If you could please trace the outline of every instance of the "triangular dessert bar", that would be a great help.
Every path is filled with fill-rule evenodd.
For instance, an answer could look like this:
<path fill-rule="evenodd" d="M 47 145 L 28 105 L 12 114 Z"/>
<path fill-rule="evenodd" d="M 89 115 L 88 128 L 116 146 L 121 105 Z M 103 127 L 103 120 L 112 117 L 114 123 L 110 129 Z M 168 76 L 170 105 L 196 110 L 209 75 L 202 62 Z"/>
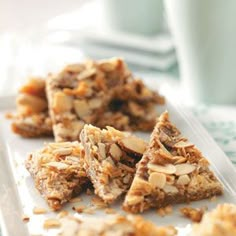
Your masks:
<path fill-rule="evenodd" d="M 163 207 L 169 204 L 188 202 L 208 198 L 212 196 L 222 194 L 223 191 L 221 183 L 217 179 L 214 174 L 209 168 L 209 163 L 199 150 L 186 138 L 182 136 L 180 131 L 171 123 L 167 111 L 160 116 L 160 118 L 153 131 L 149 145 L 137 167 L 137 171 L 130 189 L 127 194 L 123 206 L 126 211 L 135 213 L 140 212 L 152 207 L 158 208 Z"/>
<path fill-rule="evenodd" d="M 83 161 L 81 158 L 81 145 L 76 141 L 72 142 L 51 143 L 47 144 L 44 148 L 38 151 L 31 153 L 27 159 L 25 164 L 27 169 L 30 173 L 34 180 L 35 186 L 39 191 L 45 199 L 50 207 L 54 210 L 59 210 L 63 204 L 67 202 L 73 197 L 79 194 L 85 186 L 89 181 L 83 168 Z"/>
<path fill-rule="evenodd" d="M 136 170 L 135 166 L 141 157 L 146 148 L 146 143 L 141 139 L 126 132 L 119 131 L 111 127 L 107 127 L 107 129 L 100 129 L 91 125 L 85 125 L 80 135 L 81 142 L 84 148 L 85 154 L 84 159 L 86 172 L 88 176 L 93 184 L 95 191 L 95 193 L 107 203 L 113 203 L 120 195 L 128 190 L 133 179 Z"/>

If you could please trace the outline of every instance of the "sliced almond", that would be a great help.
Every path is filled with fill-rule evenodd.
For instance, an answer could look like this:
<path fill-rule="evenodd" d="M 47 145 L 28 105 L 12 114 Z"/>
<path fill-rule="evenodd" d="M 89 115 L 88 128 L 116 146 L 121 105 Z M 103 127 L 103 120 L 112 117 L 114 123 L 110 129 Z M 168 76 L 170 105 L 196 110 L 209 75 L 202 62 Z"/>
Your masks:
<path fill-rule="evenodd" d="M 81 100 L 77 99 L 78 100 L 74 100 L 74 108 L 77 115 L 81 118 L 82 118 L 90 114 L 91 113 L 91 109 L 89 108 L 88 104 L 85 100 Z"/>
<path fill-rule="evenodd" d="M 76 164 L 80 162 L 80 158 L 77 156 L 66 156 L 65 160 L 69 162 L 70 163 Z"/>
<path fill-rule="evenodd" d="M 180 164 L 186 162 L 187 158 L 186 160 L 186 157 L 180 156 L 175 156 L 174 155 L 173 160 L 175 160 L 175 164 Z"/>
<path fill-rule="evenodd" d="M 176 183 L 180 185 L 186 185 L 190 183 L 190 179 L 189 176 L 185 174 L 186 175 L 183 175 L 179 176 L 179 177 Z"/>
<path fill-rule="evenodd" d="M 98 143 L 98 149 L 100 154 L 103 160 L 104 159 L 106 158 L 106 152 L 105 147 L 106 147 L 104 143 Z"/>
<path fill-rule="evenodd" d="M 192 172 L 196 169 L 196 166 L 186 163 L 181 164 L 175 165 L 176 170 L 175 174 L 179 176 L 179 175 L 183 175 L 188 174 Z"/>
<path fill-rule="evenodd" d="M 179 192 L 177 188 L 175 186 L 166 184 L 163 189 L 165 193 L 175 194 Z"/>
<path fill-rule="evenodd" d="M 50 218 L 52 219 L 47 219 L 44 221 L 43 228 L 46 229 L 55 228 L 59 228 L 61 225 L 60 221 L 57 219 Z"/>
<path fill-rule="evenodd" d="M 133 152 L 133 153 L 138 155 L 142 155 L 146 149 L 147 144 L 143 140 L 138 138 L 134 136 L 131 136 L 124 138 L 118 143 L 122 146 L 120 147 L 123 148 L 127 151 Z"/>
<path fill-rule="evenodd" d="M 70 111 L 73 105 L 72 104 L 72 97 L 69 96 L 64 93 L 59 91 L 54 94 L 53 99 L 52 105 L 53 109 L 56 113 L 60 113 Z"/>
<path fill-rule="evenodd" d="M 166 182 L 166 176 L 165 174 L 153 172 L 149 177 L 149 180 L 148 180 L 152 186 L 152 187 L 157 188 L 155 187 L 160 188 L 162 189 L 165 186 Z"/>
<path fill-rule="evenodd" d="M 33 209 L 33 213 L 36 214 L 43 214 L 47 213 L 47 210 L 45 208 L 39 207 L 34 207 Z"/>
<path fill-rule="evenodd" d="M 176 143 L 175 142 L 174 147 L 179 148 L 183 148 L 192 147 L 195 145 L 189 142 L 181 141 L 180 141 Z"/>
<path fill-rule="evenodd" d="M 106 128 L 110 135 L 113 136 L 123 138 L 124 136 L 124 132 L 118 130 L 110 126 L 106 126 Z M 107 131 L 103 131 L 101 132 L 105 132 Z"/>
<path fill-rule="evenodd" d="M 151 193 L 153 189 L 152 188 L 151 184 L 147 181 L 139 177 L 135 177 L 132 184 L 134 189 L 137 189 L 137 191 L 141 191 L 144 195 L 149 194 Z"/>
<path fill-rule="evenodd" d="M 54 143 L 49 143 L 48 146 L 53 149 L 58 148 L 63 148 L 61 147 L 65 148 L 70 147 L 72 146 L 72 142 L 60 142 L 56 143 L 58 142 L 52 142 Z M 76 140 L 77 144 L 80 144 L 77 142 Z"/>
<path fill-rule="evenodd" d="M 92 98 L 94 99 L 90 99 L 88 102 L 88 105 L 90 109 L 95 109 L 101 107 L 102 103 L 102 100 L 98 98 Z"/>
<path fill-rule="evenodd" d="M 116 69 L 116 68 L 118 64 L 118 60 L 116 59 L 111 59 L 109 60 L 101 60 L 99 64 L 100 69 L 106 72 L 110 72 Z"/>
<path fill-rule="evenodd" d="M 120 148 L 114 143 L 110 146 L 109 154 L 110 153 L 112 157 L 113 157 L 117 160 L 119 161 L 121 156 L 122 156 L 122 152 Z"/>
<path fill-rule="evenodd" d="M 157 141 L 158 143 L 163 152 L 170 158 L 172 158 L 172 155 L 165 147 L 158 139 Z"/>
<path fill-rule="evenodd" d="M 78 80 L 82 80 L 90 77 L 96 73 L 96 68 L 90 68 L 88 69 L 87 69 L 81 72 L 77 77 Z"/>
<path fill-rule="evenodd" d="M 50 162 L 44 165 L 48 167 L 53 167 L 59 170 L 62 170 L 68 168 L 68 165 L 64 163 L 60 162 Z"/>
<path fill-rule="evenodd" d="M 70 147 L 66 148 L 59 148 L 52 151 L 54 152 L 51 152 L 55 155 L 59 155 L 61 156 L 70 155 L 72 153 L 73 149 Z"/>
<path fill-rule="evenodd" d="M 64 69 L 64 71 L 72 72 L 73 73 L 77 73 L 81 72 L 84 68 L 83 65 L 79 64 L 71 64 L 67 65 Z"/>
<path fill-rule="evenodd" d="M 168 174 L 174 174 L 176 172 L 176 168 L 175 166 L 171 164 L 163 165 L 159 165 L 151 163 L 148 163 L 148 168 L 153 171 L 156 172 Z"/>
<path fill-rule="evenodd" d="M 143 201 L 144 197 L 142 196 L 128 196 L 126 199 L 126 204 L 131 205 L 133 205 L 138 204 L 138 203 Z"/>

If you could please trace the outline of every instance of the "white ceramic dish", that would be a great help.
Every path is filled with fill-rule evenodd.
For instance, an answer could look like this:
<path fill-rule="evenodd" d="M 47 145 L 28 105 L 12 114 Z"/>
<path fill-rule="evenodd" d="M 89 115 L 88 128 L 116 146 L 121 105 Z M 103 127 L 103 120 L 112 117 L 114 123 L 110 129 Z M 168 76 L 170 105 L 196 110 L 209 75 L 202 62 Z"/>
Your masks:
<path fill-rule="evenodd" d="M 50 211 L 47 205 L 38 192 L 34 187 L 33 181 L 29 174 L 24 167 L 24 161 L 28 153 L 42 147 L 43 143 L 53 141 L 53 139 L 24 139 L 13 134 L 10 129 L 10 122 L 4 118 L 5 111 L 13 110 L 12 103 L 15 98 L 9 98 L 0 100 L 0 140 L 1 144 L 0 155 L 0 204 L 1 208 L 0 215 L 0 219 L 2 230 L 4 236 L 46 235 L 54 235 L 58 232 L 55 230 L 45 231 L 42 226 L 45 218 L 55 217 L 56 213 Z M 224 195 L 220 197 L 215 201 L 205 200 L 192 203 L 190 205 L 196 207 L 206 206 L 210 209 L 214 207 L 219 203 L 228 202 L 236 203 L 236 171 L 234 167 L 227 157 L 214 141 L 194 117 L 183 109 L 176 105 L 167 102 L 167 104 L 158 110 L 161 111 L 168 109 L 171 119 L 176 125 L 203 153 L 207 157 L 211 164 L 212 168 L 224 186 Z M 177 209 L 184 205 L 181 204 L 173 207 L 173 213 L 164 217 L 160 217 L 155 210 L 146 211 L 143 216 L 159 225 L 173 225 L 177 227 L 179 231 L 179 235 L 187 235 L 191 228 L 190 221 L 182 217 Z M 85 194 L 81 196 L 83 203 L 69 203 L 63 208 L 73 213 L 72 206 L 81 204 L 86 205 L 90 202 L 89 197 Z M 46 207 L 49 212 L 43 215 L 33 215 L 32 210 L 34 206 Z M 95 212 L 95 215 L 91 215 L 81 214 L 81 217 L 107 217 L 103 210 Z M 22 214 L 30 215 L 30 221 L 26 224 L 22 222 Z M 122 213 L 120 209 L 121 203 L 117 203 L 115 207 Z M 138 134 L 148 139 L 148 134 Z"/>

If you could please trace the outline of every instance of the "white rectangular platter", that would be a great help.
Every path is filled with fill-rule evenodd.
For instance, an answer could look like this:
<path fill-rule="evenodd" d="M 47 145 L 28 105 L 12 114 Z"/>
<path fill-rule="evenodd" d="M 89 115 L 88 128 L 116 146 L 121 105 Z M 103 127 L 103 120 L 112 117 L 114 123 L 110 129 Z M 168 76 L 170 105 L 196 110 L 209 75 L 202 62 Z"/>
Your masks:
<path fill-rule="evenodd" d="M 25 236 L 30 235 L 55 235 L 59 232 L 55 230 L 48 231 L 43 229 L 43 223 L 46 218 L 55 217 L 57 213 L 51 211 L 34 186 L 32 179 L 24 166 L 24 162 L 29 152 L 33 151 L 42 147 L 45 142 L 52 142 L 53 138 L 29 139 L 24 139 L 12 133 L 10 127 L 10 121 L 5 119 L 4 115 L 8 111 L 13 111 L 15 107 L 11 106 L 15 98 L 0 98 L 0 192 L 0 219 L 2 230 L 2 235 L 7 236 L 21 235 Z M 228 158 L 200 124 L 192 115 L 183 108 L 168 101 L 166 105 L 158 109 L 159 113 L 165 110 L 169 111 L 171 120 L 183 133 L 187 137 L 201 150 L 211 163 L 211 167 L 224 186 L 224 196 L 217 197 L 216 201 L 205 200 L 192 203 L 189 206 L 198 207 L 206 206 L 211 209 L 220 203 L 227 202 L 236 203 L 236 170 Z M 180 204 L 173 207 L 173 213 L 164 217 L 159 216 L 154 209 L 141 214 L 146 218 L 158 225 L 173 225 L 177 227 L 180 235 L 188 235 L 191 228 L 191 222 L 181 216 L 178 209 L 187 204 Z M 80 203 L 67 203 L 63 209 L 70 211 L 73 214 L 72 206 L 81 205 L 90 205 L 90 197 L 83 193 L 81 197 L 84 200 Z M 49 213 L 41 215 L 34 215 L 32 211 L 35 206 L 47 208 Z M 98 210 L 94 215 L 90 215 L 82 213 L 80 217 L 108 217 L 104 210 Z M 122 214 L 126 214 L 121 209 L 121 202 L 111 207 L 118 209 L 116 210 Z M 27 223 L 22 223 L 22 214 L 28 215 L 31 220 Z M 138 133 L 141 137 L 148 139 L 150 134 Z"/>

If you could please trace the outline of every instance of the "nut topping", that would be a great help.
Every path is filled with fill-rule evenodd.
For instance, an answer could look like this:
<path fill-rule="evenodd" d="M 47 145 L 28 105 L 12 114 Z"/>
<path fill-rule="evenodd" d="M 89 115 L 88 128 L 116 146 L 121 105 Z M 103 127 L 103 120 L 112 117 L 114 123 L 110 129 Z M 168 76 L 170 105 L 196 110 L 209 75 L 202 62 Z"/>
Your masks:
<path fill-rule="evenodd" d="M 182 148 L 193 147 L 194 145 L 194 144 L 187 142 L 183 141 L 179 141 L 179 142 L 174 144 L 174 147 L 178 148 Z"/>
<path fill-rule="evenodd" d="M 181 175 L 178 179 L 176 183 L 180 185 L 185 185 L 189 184 L 190 180 L 189 176 L 185 174 L 186 175 Z"/>
<path fill-rule="evenodd" d="M 126 199 L 127 204 L 133 205 L 138 204 L 138 203 L 143 201 L 144 197 L 142 196 L 130 196 L 127 198 Z"/>
<path fill-rule="evenodd" d="M 185 163 L 181 164 L 175 165 L 176 170 L 175 174 L 179 176 L 179 175 L 183 175 L 188 174 L 192 172 L 196 169 L 196 167 L 192 165 L 187 163 Z"/>
<path fill-rule="evenodd" d="M 81 118 L 82 118 L 90 114 L 91 113 L 91 109 L 89 108 L 88 103 L 84 100 L 78 100 L 78 99 L 74 101 L 74 108 L 77 115 Z"/>
<path fill-rule="evenodd" d="M 168 174 L 174 174 L 176 172 L 176 168 L 175 166 L 171 164 L 163 165 L 159 165 L 151 163 L 148 163 L 148 168 L 153 171 L 156 172 L 158 172 Z"/>
<path fill-rule="evenodd" d="M 175 186 L 169 185 L 166 184 L 163 189 L 165 193 L 175 194 L 179 192 L 177 188 Z"/>
<path fill-rule="evenodd" d="M 104 143 L 98 143 L 98 146 L 99 152 L 102 158 L 105 159 L 106 158 L 106 154 L 105 145 Z"/>
<path fill-rule="evenodd" d="M 157 188 L 155 187 L 160 188 L 162 189 L 165 186 L 166 182 L 166 175 L 161 173 L 151 173 L 150 177 L 149 175 L 149 180 L 148 180 L 152 186 L 152 187 Z"/>
<path fill-rule="evenodd" d="M 128 151 L 134 152 L 139 155 L 142 155 L 144 152 L 146 148 L 146 144 L 147 145 L 143 140 L 133 136 L 128 136 L 130 137 L 123 138 L 120 142 L 121 148 L 123 148 Z"/>
<path fill-rule="evenodd" d="M 53 154 L 62 156 L 66 155 L 70 155 L 71 154 L 73 149 L 70 147 L 66 147 L 68 148 L 60 148 L 53 150 Z"/>
<path fill-rule="evenodd" d="M 113 58 L 109 60 L 101 60 L 99 64 L 100 69 L 107 72 L 111 72 L 111 71 L 115 70 L 118 64 L 118 60 L 120 60 L 115 58 L 113 60 Z"/>
<path fill-rule="evenodd" d="M 95 109 L 100 107 L 102 104 L 102 100 L 98 98 L 92 98 L 94 99 L 90 99 L 88 102 L 88 104 L 91 109 Z"/>
<path fill-rule="evenodd" d="M 71 110 L 72 106 L 72 98 L 69 96 L 68 96 L 62 92 L 56 92 L 53 97 L 53 106 L 52 104 L 53 110 L 57 113 L 66 112 Z"/>
<path fill-rule="evenodd" d="M 50 162 L 44 165 L 48 167 L 53 167 L 59 170 L 62 170 L 68 168 L 68 165 L 64 163 L 60 162 Z"/>
<path fill-rule="evenodd" d="M 114 143 L 110 146 L 110 150 L 109 151 L 112 156 L 113 157 L 117 160 L 119 160 L 122 155 L 122 152 L 120 148 Z"/>
<path fill-rule="evenodd" d="M 96 73 L 96 68 L 92 68 L 88 69 L 84 71 L 81 72 L 77 77 L 78 80 L 82 80 L 90 77 Z"/>

